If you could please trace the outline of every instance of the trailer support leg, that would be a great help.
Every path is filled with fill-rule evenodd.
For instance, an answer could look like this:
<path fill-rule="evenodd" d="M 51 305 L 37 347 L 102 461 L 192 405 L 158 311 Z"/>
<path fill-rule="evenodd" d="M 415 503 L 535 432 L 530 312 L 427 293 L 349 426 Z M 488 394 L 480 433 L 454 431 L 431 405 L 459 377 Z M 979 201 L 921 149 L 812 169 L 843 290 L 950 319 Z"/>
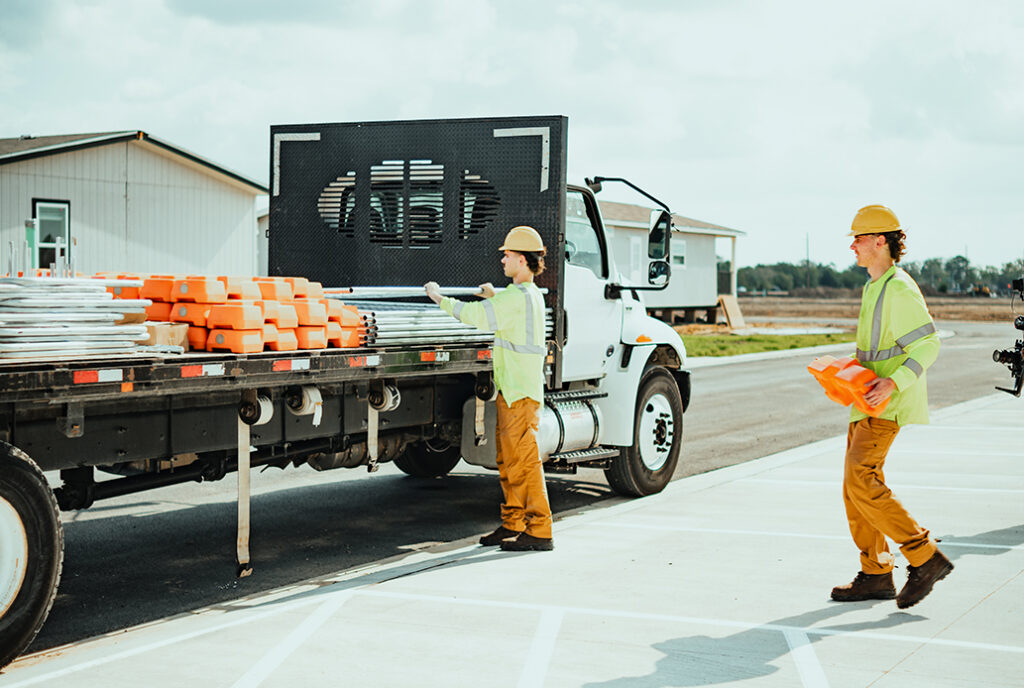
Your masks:
<path fill-rule="evenodd" d="M 238 467 L 237 471 L 238 491 L 237 539 L 236 541 L 237 577 L 242 578 L 252 574 L 252 568 L 250 562 L 249 544 L 250 526 L 250 426 L 239 416 L 238 421 Z"/>
<path fill-rule="evenodd" d="M 378 465 L 379 451 L 379 443 L 378 439 L 379 423 L 379 415 L 378 410 L 372 403 L 368 404 L 367 419 L 367 438 L 368 472 L 375 472 L 380 469 Z"/>
<path fill-rule="evenodd" d="M 481 446 L 486 444 L 485 405 L 485 401 L 477 396 L 475 406 L 474 430 L 475 434 L 474 442 L 476 446 Z"/>

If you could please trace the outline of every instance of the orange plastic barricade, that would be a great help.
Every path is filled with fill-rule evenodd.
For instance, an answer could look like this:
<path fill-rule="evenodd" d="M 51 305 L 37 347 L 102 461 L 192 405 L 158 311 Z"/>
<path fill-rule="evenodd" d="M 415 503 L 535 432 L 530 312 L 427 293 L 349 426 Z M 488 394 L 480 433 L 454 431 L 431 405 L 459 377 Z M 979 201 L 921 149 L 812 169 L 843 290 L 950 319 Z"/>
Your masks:
<path fill-rule="evenodd" d="M 252 330 L 212 329 L 209 334 L 206 346 L 208 351 L 226 350 L 235 353 L 257 353 L 263 351 L 264 345 L 262 334 L 262 329 Z"/>
<path fill-rule="evenodd" d="M 263 328 L 264 318 L 262 310 L 259 306 L 238 302 L 234 303 L 230 302 L 223 304 L 217 304 L 209 308 L 209 314 L 207 318 L 207 326 L 212 329 L 256 330 Z M 185 304 L 177 304 L 176 307 Z"/>
<path fill-rule="evenodd" d="M 319 300 L 324 298 L 324 293 L 322 283 L 318 282 L 309 281 L 307 287 L 307 298 Z"/>
<path fill-rule="evenodd" d="M 144 279 L 144 284 L 140 291 L 140 298 L 169 302 L 173 300 L 171 293 L 176 280 L 175 276 L 171 275 L 152 275 Z"/>
<path fill-rule="evenodd" d="M 876 406 L 869 405 L 864 399 L 864 394 L 868 391 L 870 383 L 878 377 L 874 372 L 859 365 L 850 365 L 835 375 L 836 386 L 846 389 L 851 396 L 853 405 L 861 411 L 871 416 L 878 416 L 888 404 L 889 398 Z"/>
<path fill-rule="evenodd" d="M 275 341 L 266 343 L 267 348 L 273 351 L 294 351 L 298 349 L 298 341 L 294 329 L 278 329 L 278 335 Z"/>
<path fill-rule="evenodd" d="M 283 277 L 284 281 L 291 285 L 294 298 L 306 298 L 308 294 L 309 282 L 306 278 L 300 277 Z"/>
<path fill-rule="evenodd" d="M 205 350 L 209 332 L 206 327 L 189 326 L 187 335 L 191 349 L 196 350 Z"/>
<path fill-rule="evenodd" d="M 143 298 L 141 295 L 141 287 L 121 286 L 107 286 L 106 291 L 112 294 L 114 298 L 129 299 L 136 299 Z M 98 272 L 91 277 L 95 279 L 140 279 L 139 274 L 104 272 Z"/>
<path fill-rule="evenodd" d="M 856 364 L 855 360 L 849 357 L 836 359 L 831 356 L 822 356 L 814 360 L 807 368 L 823 387 L 828 398 L 844 406 L 850 405 L 853 401 L 852 397 L 847 389 L 835 384 L 835 375 L 845 368 Z"/>
<path fill-rule="evenodd" d="M 276 323 L 279 317 L 279 305 L 277 301 L 261 300 L 253 302 L 261 309 L 265 321 Z"/>
<path fill-rule="evenodd" d="M 342 322 L 343 314 L 346 307 L 344 303 L 336 299 L 321 298 L 317 300 L 320 304 L 324 305 L 327 313 L 328 321 L 334 320 L 332 321 Z"/>
<path fill-rule="evenodd" d="M 279 336 L 277 327 L 273 323 L 265 322 L 262 327 L 264 344 L 268 345 L 277 341 Z"/>
<path fill-rule="evenodd" d="M 172 292 L 173 301 L 182 301 L 204 303 L 224 303 L 227 299 L 225 284 L 214 278 L 203 276 L 189 276 L 182 279 L 175 281 Z"/>
<path fill-rule="evenodd" d="M 339 323 L 333 320 L 327 322 L 327 336 L 328 342 L 331 347 L 342 348 L 358 348 L 360 345 L 359 331 L 355 328 L 344 327 Z"/>
<path fill-rule="evenodd" d="M 325 326 L 301 326 L 294 329 L 298 344 L 300 349 L 320 349 L 327 348 L 327 335 Z"/>
<path fill-rule="evenodd" d="M 154 301 L 151 305 L 146 307 L 146 318 L 150 321 L 168 321 L 170 318 L 171 309 L 174 304 L 162 301 Z"/>
<path fill-rule="evenodd" d="M 262 298 L 262 294 L 258 286 L 253 282 L 252 278 L 246 277 L 240 277 L 218 276 L 217 280 L 224 284 L 228 299 L 259 300 Z"/>
<path fill-rule="evenodd" d="M 327 322 L 327 311 L 325 306 L 318 301 L 305 299 L 297 299 L 290 302 L 290 305 L 294 307 L 298 318 L 298 324 L 301 326 L 324 326 Z"/>
<path fill-rule="evenodd" d="M 364 326 L 363 320 L 357 308 L 354 306 L 345 305 L 343 309 L 342 317 L 340 322 L 343 326 L 363 330 Z"/>
<path fill-rule="evenodd" d="M 268 277 L 255 277 L 253 280 L 261 291 L 261 295 L 264 300 L 289 301 L 295 297 L 291 285 L 282 278 Z"/>
<path fill-rule="evenodd" d="M 280 329 L 293 329 L 299 326 L 299 320 L 295 308 L 290 304 L 282 303 L 278 303 L 275 319 L 270 318 L 265 310 L 265 321 L 272 322 Z"/>
<path fill-rule="evenodd" d="M 836 361 L 834 357 L 829 355 L 825 355 L 816 358 L 807 366 L 807 370 L 813 375 L 820 384 L 825 385 L 824 380 L 825 371 L 829 368 L 830 365 Z"/>
<path fill-rule="evenodd" d="M 212 305 L 207 303 L 178 302 L 171 305 L 169 321 L 174 322 L 185 322 L 197 327 L 208 327 L 208 318 Z"/>

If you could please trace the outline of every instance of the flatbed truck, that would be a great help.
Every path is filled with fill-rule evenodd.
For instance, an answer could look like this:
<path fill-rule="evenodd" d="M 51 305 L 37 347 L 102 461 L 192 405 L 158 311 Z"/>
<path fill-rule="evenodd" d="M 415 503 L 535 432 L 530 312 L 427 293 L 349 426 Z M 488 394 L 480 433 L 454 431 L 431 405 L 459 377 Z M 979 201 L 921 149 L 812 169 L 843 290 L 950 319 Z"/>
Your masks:
<path fill-rule="evenodd" d="M 646 315 L 642 293 L 666 284 L 670 214 L 651 214 L 649 284 L 627 285 L 620 280 L 592 189 L 566 183 L 567 120 L 562 116 L 272 126 L 271 135 L 270 273 L 298 275 L 333 286 L 420 285 L 432 279 L 448 284 L 503 283 L 497 247 L 509 226 L 534 225 L 549 248 L 546 271 L 540 276 L 550 320 L 545 391 L 540 430 L 541 458 L 548 472 L 574 473 L 580 466 L 603 469 L 612 488 L 623 495 L 642 496 L 663 490 L 679 461 L 690 388 L 685 349 L 676 331 Z M 237 575 L 249 575 L 249 472 L 257 466 L 370 469 L 391 460 L 404 472 L 422 478 L 444 476 L 461 460 L 495 469 L 495 391 L 489 343 L 441 341 L 344 349 L 246 354 L 196 352 L 0 362 L 0 668 L 22 653 L 42 627 L 58 589 L 64 552 L 60 512 L 88 508 L 101 500 L 175 484 L 220 480 L 235 472 L 238 482 Z"/>

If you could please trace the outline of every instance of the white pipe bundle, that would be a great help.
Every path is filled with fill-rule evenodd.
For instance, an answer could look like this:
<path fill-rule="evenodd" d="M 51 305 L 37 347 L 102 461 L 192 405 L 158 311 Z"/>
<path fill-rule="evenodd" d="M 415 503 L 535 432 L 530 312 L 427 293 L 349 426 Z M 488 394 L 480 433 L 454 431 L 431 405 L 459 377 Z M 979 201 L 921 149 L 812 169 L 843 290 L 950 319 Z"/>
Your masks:
<path fill-rule="evenodd" d="M 0 278 L 0 358 L 47 358 L 94 354 L 109 354 L 130 352 L 136 349 L 136 342 L 148 338 L 144 325 L 116 324 L 127 315 L 142 314 L 151 301 L 142 299 L 116 299 L 106 290 L 106 286 L 142 286 L 139 280 L 110 280 L 59 278 L 9 278 Z"/>
<path fill-rule="evenodd" d="M 492 343 L 494 338 L 493 334 L 465 324 L 442 311 L 436 305 L 428 304 L 376 301 L 363 301 L 346 299 L 345 304 L 356 306 L 360 312 L 366 334 L 366 346 L 406 345 L 411 344 L 438 345 L 452 343 Z M 546 313 L 546 336 L 550 338 L 552 329 L 550 311 Z"/>

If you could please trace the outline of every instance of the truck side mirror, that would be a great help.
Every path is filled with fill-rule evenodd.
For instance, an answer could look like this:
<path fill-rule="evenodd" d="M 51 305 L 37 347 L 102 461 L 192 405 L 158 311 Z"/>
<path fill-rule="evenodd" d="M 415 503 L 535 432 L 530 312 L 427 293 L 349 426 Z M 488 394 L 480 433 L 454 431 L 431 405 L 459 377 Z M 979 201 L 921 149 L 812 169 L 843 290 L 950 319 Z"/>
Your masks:
<path fill-rule="evenodd" d="M 671 214 L 664 210 L 651 210 L 648 248 L 648 257 L 653 260 L 666 261 L 669 256 L 669 244 L 671 236 Z"/>
<path fill-rule="evenodd" d="M 648 276 L 648 284 L 659 287 L 667 284 L 669 280 L 671 272 L 669 262 L 662 260 L 657 260 L 649 263 Z"/>

